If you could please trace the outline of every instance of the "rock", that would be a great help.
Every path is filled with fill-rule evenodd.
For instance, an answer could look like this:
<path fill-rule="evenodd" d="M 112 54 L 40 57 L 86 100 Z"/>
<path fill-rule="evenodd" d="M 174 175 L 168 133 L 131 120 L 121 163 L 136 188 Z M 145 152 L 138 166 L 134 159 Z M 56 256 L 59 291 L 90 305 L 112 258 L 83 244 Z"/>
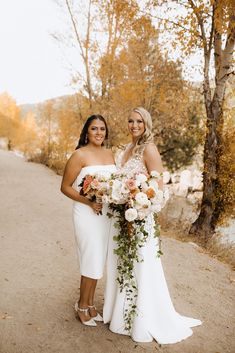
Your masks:
<path fill-rule="evenodd" d="M 225 225 L 217 227 L 216 229 L 216 233 L 219 233 L 221 236 L 221 242 L 224 243 L 231 243 L 235 244 L 235 220 L 234 218 L 230 218 Z"/>
<path fill-rule="evenodd" d="M 183 196 L 187 196 L 188 190 L 192 185 L 192 178 L 191 171 L 187 170 L 183 170 L 180 175 L 179 188 L 182 197 Z"/>
<path fill-rule="evenodd" d="M 171 178 L 171 176 L 169 172 L 168 171 L 164 171 L 166 172 L 163 172 L 163 182 L 164 184 L 168 184 L 170 182 Z"/>
<path fill-rule="evenodd" d="M 179 190 L 179 183 L 174 183 L 173 185 L 172 183 L 171 190 L 171 191 L 173 195 L 177 195 Z"/>
<path fill-rule="evenodd" d="M 203 190 L 202 173 L 200 171 L 196 170 L 193 172 L 192 183 L 192 190 L 195 191 L 201 191 Z"/>
<path fill-rule="evenodd" d="M 201 202 L 202 196 L 203 193 L 199 191 L 197 192 L 189 193 L 187 196 L 187 200 L 192 204 L 199 204 Z"/>
<path fill-rule="evenodd" d="M 171 177 L 172 183 L 179 183 L 180 179 L 180 174 L 176 173 L 172 174 Z"/>
<path fill-rule="evenodd" d="M 197 203 L 191 203 L 187 198 L 175 195 L 173 195 L 169 200 L 166 205 L 164 209 L 161 212 L 161 219 L 163 223 L 161 224 L 166 224 L 170 226 L 176 227 L 178 226 L 183 229 L 187 229 L 196 219 L 198 216 L 199 211 Z"/>

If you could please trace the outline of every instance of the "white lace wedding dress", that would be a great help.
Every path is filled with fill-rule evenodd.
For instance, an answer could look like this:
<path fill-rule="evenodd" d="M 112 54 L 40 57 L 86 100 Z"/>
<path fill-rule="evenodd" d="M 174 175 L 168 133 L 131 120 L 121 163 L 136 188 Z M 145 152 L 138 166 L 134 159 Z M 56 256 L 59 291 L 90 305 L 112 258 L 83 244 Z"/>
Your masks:
<path fill-rule="evenodd" d="M 110 219 L 107 215 L 107 205 L 103 205 L 102 215 L 97 215 L 89 206 L 79 202 L 74 201 L 73 212 L 73 216 L 78 258 L 80 270 L 80 274 L 87 277 L 95 279 L 100 279 L 103 275 L 103 273 L 107 255 L 108 240 L 110 227 Z M 115 165 L 90 165 L 82 168 L 80 173 L 76 179 L 73 186 L 78 192 L 80 189 L 79 185 L 84 177 L 88 174 L 102 173 L 103 174 L 110 174 L 116 170 Z"/>
<path fill-rule="evenodd" d="M 135 316 L 131 331 L 130 333 L 125 329 L 124 314 L 124 309 L 126 305 L 126 298 L 125 291 L 120 292 L 118 284 L 116 280 L 117 276 L 117 255 L 113 254 L 116 246 L 113 237 L 117 231 L 115 227 L 111 227 L 109 242 L 107 265 L 107 280 L 103 313 L 104 323 L 111 322 L 109 327 L 112 332 L 120 334 L 131 335 L 132 339 L 137 342 L 149 342 L 154 339 L 160 344 L 166 344 L 175 343 L 187 338 L 193 333 L 190 328 L 201 324 L 200 320 L 195 319 L 183 316 L 176 312 L 172 303 L 165 278 L 160 258 L 156 258 L 156 249 L 158 246 L 158 241 L 154 236 L 154 223 L 153 216 L 150 214 L 147 224 L 149 236 L 147 242 L 139 251 L 142 262 L 135 263 L 134 272 L 138 287 L 137 306 L 137 315 Z M 147 172 L 146 168 L 142 160 L 142 153 L 129 159 L 124 166 L 120 166 L 124 150 L 119 156 L 117 162 L 117 168 L 124 173 L 132 174 L 139 172 Z"/>

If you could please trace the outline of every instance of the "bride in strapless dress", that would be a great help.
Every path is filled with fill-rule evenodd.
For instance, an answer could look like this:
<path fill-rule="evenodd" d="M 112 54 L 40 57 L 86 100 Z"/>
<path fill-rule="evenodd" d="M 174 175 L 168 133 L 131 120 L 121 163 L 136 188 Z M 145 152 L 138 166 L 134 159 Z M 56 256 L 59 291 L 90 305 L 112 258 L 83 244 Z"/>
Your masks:
<path fill-rule="evenodd" d="M 112 152 L 103 146 L 104 141 L 108 136 L 108 132 L 107 125 L 103 117 L 99 115 L 92 115 L 85 123 L 80 136 L 78 147 L 67 162 L 64 173 L 61 186 L 61 190 L 65 195 L 74 200 L 73 213 L 75 236 L 81 277 L 80 290 L 80 297 L 75 304 L 75 310 L 78 317 L 83 324 L 91 326 L 96 326 L 95 321 L 103 321 L 94 304 L 94 297 L 97 280 L 102 277 L 107 254 L 108 238 L 110 226 L 110 220 L 107 216 L 107 206 L 88 199 L 80 194 L 80 189 L 79 185 L 84 177 L 88 174 L 102 173 L 107 175 L 115 171 L 115 166 Z M 102 215 L 99 213 L 102 209 Z"/>
<path fill-rule="evenodd" d="M 126 330 L 125 315 L 126 301 L 127 297 L 125 291 L 120 291 L 119 285 L 116 280 L 118 276 L 118 257 L 114 254 L 114 250 L 117 246 L 113 238 L 117 231 L 115 227 L 111 228 L 108 253 L 107 268 L 107 281 L 105 293 L 105 300 L 103 313 L 104 323 L 110 323 L 109 327 L 112 332 L 120 334 L 130 335 L 134 341 L 141 342 L 149 342 L 154 339 L 160 344 L 164 344 L 175 343 L 187 338 L 193 333 L 190 328 L 201 324 L 200 320 L 195 319 L 183 316 L 176 312 L 171 300 L 164 274 L 160 258 L 156 258 L 156 249 L 158 249 L 158 241 L 154 234 L 154 220 L 152 214 L 148 216 L 148 235 L 148 239 L 145 245 L 139 249 L 139 257 L 144 261 L 135 263 L 134 272 L 138 290 L 136 302 L 136 315 L 133 320 L 131 330 Z M 160 156 L 156 147 L 153 142 L 151 130 L 152 126 L 151 116 L 144 108 L 140 107 L 133 110 L 127 124 L 132 138 L 132 143 L 127 145 L 125 149 L 120 153 L 117 159 L 117 168 L 119 172 L 132 176 L 138 173 L 145 173 L 149 174 L 153 171 L 163 172 L 163 169 Z M 163 188 L 162 179 L 159 183 L 159 187 Z"/>

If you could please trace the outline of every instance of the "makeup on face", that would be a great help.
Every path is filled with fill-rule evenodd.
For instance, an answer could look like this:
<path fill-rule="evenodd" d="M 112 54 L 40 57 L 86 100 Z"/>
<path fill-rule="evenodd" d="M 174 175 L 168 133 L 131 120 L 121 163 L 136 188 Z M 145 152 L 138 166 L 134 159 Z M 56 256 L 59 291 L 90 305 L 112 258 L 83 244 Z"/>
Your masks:
<path fill-rule="evenodd" d="M 105 138 L 106 134 L 106 128 L 104 122 L 98 119 L 96 119 L 92 121 L 88 129 L 88 134 L 87 134 L 89 142 L 90 143 L 97 145 L 101 145 L 103 142 Z"/>
<path fill-rule="evenodd" d="M 144 133 L 145 129 L 145 125 L 143 119 L 140 114 L 136 112 L 132 112 L 128 120 L 128 127 L 129 131 L 134 138 L 138 138 L 139 137 Z"/>

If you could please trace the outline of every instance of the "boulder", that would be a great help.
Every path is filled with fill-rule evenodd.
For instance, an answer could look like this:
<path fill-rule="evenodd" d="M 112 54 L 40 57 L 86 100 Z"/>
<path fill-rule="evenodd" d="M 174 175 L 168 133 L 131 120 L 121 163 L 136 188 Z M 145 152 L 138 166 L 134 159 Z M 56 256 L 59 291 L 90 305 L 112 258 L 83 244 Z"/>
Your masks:
<path fill-rule="evenodd" d="M 169 172 L 168 171 L 164 171 L 166 172 L 163 172 L 163 183 L 166 184 L 170 183 L 171 179 L 171 176 Z"/>
<path fill-rule="evenodd" d="M 203 189 L 203 180 L 202 173 L 200 171 L 196 170 L 195 170 L 193 174 L 192 181 L 192 190 L 195 191 L 202 191 Z"/>
<path fill-rule="evenodd" d="M 188 188 L 192 186 L 192 174 L 190 170 L 183 170 L 180 175 L 179 186 L 180 190 L 185 191 L 183 190 L 187 190 L 188 192 Z"/>
<path fill-rule="evenodd" d="M 173 173 L 171 176 L 172 183 L 179 183 L 180 179 L 180 174 L 178 173 Z"/>

